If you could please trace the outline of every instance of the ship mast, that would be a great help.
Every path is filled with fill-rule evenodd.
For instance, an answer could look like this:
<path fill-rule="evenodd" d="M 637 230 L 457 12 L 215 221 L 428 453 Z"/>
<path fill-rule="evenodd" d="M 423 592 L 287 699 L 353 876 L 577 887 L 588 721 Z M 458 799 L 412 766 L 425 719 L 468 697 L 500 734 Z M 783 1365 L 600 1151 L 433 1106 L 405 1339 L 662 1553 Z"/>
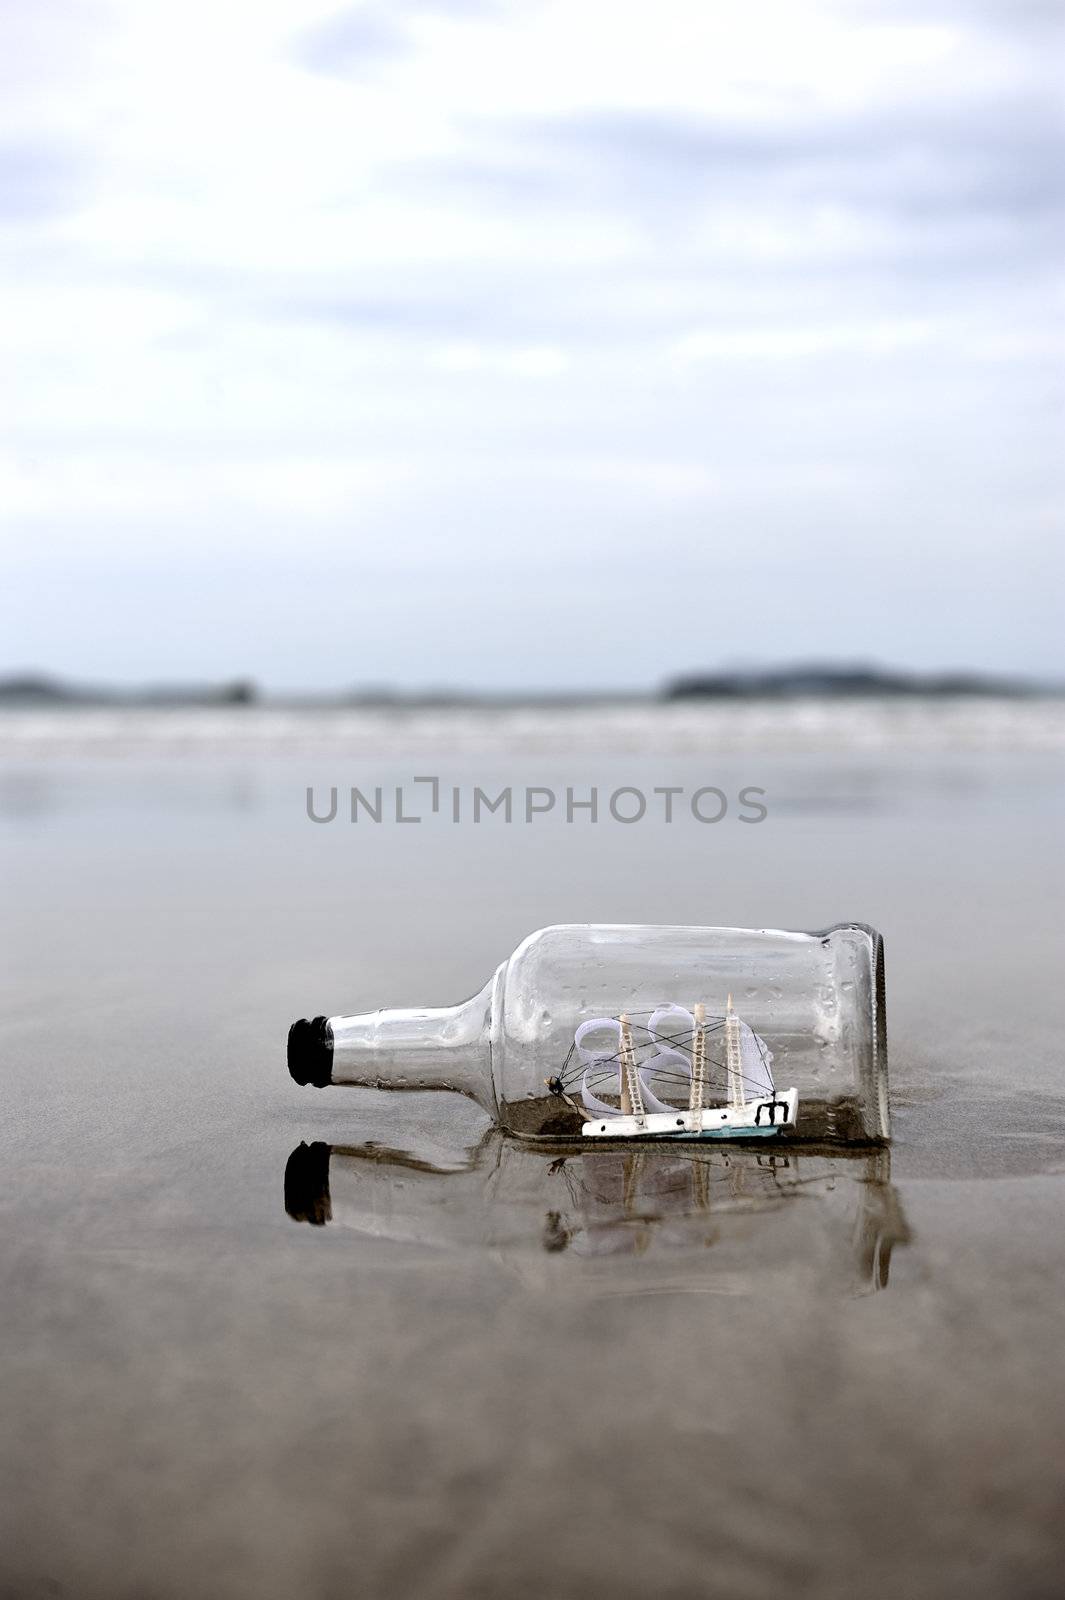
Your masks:
<path fill-rule="evenodd" d="M 733 1011 L 732 994 L 728 994 L 725 1024 L 726 1063 L 727 1077 L 728 1106 L 730 1110 L 742 1110 L 745 1103 L 740 1042 L 740 1022 Z"/>
<path fill-rule="evenodd" d="M 689 1106 L 692 1131 L 702 1131 L 703 1121 L 705 1070 L 705 1006 L 702 1002 L 695 1004 L 694 1013 L 695 1028 L 692 1051 L 692 1071 Z"/>
<path fill-rule="evenodd" d="M 621 1077 L 621 1110 L 623 1114 L 634 1115 L 638 1127 L 644 1127 L 645 1115 L 641 1086 L 636 1066 L 630 1020 L 627 1014 L 622 1013 L 619 1019 L 620 1027 L 620 1050 L 619 1061 Z"/>

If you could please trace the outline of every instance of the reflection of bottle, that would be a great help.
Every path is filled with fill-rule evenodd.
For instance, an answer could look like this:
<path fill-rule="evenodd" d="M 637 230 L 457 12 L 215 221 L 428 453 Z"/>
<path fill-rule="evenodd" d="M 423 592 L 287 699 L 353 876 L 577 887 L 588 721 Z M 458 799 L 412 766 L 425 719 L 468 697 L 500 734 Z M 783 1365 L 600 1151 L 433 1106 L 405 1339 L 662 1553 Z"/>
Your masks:
<path fill-rule="evenodd" d="M 797 1261 L 846 1294 L 886 1288 L 892 1250 L 909 1236 L 890 1178 L 889 1151 L 643 1145 L 625 1148 L 582 1145 L 556 1159 L 544 1147 L 519 1144 L 492 1130 L 459 1161 L 377 1146 L 300 1145 L 291 1153 L 285 1173 L 285 1207 L 292 1219 L 422 1248 L 491 1250 L 526 1277 L 540 1253 L 570 1260 L 588 1286 L 614 1292 L 658 1291 L 674 1282 L 740 1293 L 771 1291 L 790 1282 Z"/>
<path fill-rule="evenodd" d="M 847 1141 L 881 1141 L 888 1136 L 887 1079 L 882 942 L 874 929 L 846 923 L 818 933 L 685 927 L 569 925 L 547 928 L 527 937 L 478 995 L 458 1006 L 426 1010 L 393 1010 L 299 1021 L 289 1030 L 289 1070 L 299 1083 L 365 1085 L 379 1088 L 450 1089 L 471 1096 L 511 1131 L 532 1136 L 580 1136 L 583 1111 L 569 1090 L 577 1033 L 592 1019 L 626 1017 L 634 1048 L 662 1051 L 661 1038 L 645 1039 L 648 1020 L 697 1003 L 723 1019 L 730 992 L 745 1021 L 773 1055 L 780 1082 L 796 1086 L 799 1098 L 798 1136 Z M 706 1072 L 709 1097 L 725 1099 L 725 1061 L 714 1062 L 712 1049 Z M 661 1089 L 663 1105 L 689 1106 L 691 1071 L 681 1084 Z M 638 1053 L 626 1083 L 641 1081 Z"/>

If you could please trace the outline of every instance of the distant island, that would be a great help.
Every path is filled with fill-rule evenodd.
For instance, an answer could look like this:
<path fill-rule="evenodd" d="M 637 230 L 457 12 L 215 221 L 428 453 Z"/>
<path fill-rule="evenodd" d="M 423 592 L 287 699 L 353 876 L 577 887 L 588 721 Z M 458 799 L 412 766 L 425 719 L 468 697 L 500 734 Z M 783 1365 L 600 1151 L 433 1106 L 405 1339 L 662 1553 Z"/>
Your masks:
<path fill-rule="evenodd" d="M 810 697 L 836 699 L 1060 696 L 1065 690 L 1061 683 L 967 671 L 917 672 L 858 664 L 811 663 L 774 667 L 694 671 L 674 678 L 653 691 L 465 691 L 446 688 L 408 691 L 374 686 L 313 694 L 265 693 L 246 678 L 214 684 L 168 684 L 129 688 L 72 683 L 40 673 L 24 672 L 0 677 L 0 705 L 26 708 L 73 707 L 175 708 L 262 706 L 320 708 L 360 707 L 394 709 L 457 706 L 522 706 L 627 703 L 672 703 L 701 700 L 774 700 Z"/>
<path fill-rule="evenodd" d="M 857 698 L 882 697 L 1027 696 L 1062 692 L 1060 687 L 1018 677 L 959 671 L 929 673 L 886 669 L 865 665 L 812 664 L 688 674 L 667 682 L 661 697 L 671 701 L 698 699 L 773 699 L 807 697 Z"/>
<path fill-rule="evenodd" d="M 65 706 L 128 706 L 165 707 L 251 704 L 259 698 L 257 688 L 251 683 L 243 680 L 219 685 L 195 685 L 171 684 L 130 689 L 74 684 L 38 673 L 22 673 L 0 677 L 0 702 L 28 707 Z"/>

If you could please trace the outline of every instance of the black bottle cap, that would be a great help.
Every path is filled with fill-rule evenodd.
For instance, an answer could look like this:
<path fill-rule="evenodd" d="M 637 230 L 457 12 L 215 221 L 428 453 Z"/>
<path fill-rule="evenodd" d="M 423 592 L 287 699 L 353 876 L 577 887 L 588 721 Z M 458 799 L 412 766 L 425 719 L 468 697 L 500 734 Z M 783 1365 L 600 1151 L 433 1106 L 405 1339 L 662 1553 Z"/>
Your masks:
<path fill-rule="evenodd" d="M 298 1084 L 322 1087 L 329 1085 L 332 1077 L 333 1035 L 329 1021 L 324 1015 L 309 1019 L 300 1019 L 293 1023 L 288 1033 L 287 1057 L 290 1074 Z"/>
<path fill-rule="evenodd" d="M 284 1184 L 285 1210 L 294 1220 L 307 1222 L 313 1225 L 323 1225 L 331 1219 L 331 1208 L 329 1188 L 329 1164 L 331 1147 L 328 1143 L 317 1141 L 309 1145 L 303 1142 L 291 1153 L 286 1166 Z"/>

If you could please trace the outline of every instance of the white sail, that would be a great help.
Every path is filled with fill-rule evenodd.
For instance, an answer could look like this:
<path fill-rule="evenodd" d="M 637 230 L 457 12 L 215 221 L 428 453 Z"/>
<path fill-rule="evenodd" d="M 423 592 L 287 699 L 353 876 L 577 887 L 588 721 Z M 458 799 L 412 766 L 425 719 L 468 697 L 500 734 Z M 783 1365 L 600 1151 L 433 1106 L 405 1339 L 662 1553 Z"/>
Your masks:
<path fill-rule="evenodd" d="M 694 1017 L 687 1009 L 677 1004 L 668 1004 L 657 1009 L 651 1016 L 648 1023 L 648 1032 L 661 1053 L 670 1053 L 675 1042 L 690 1048 L 695 1029 Z"/>
<path fill-rule="evenodd" d="M 638 1073 L 645 1103 L 647 1109 L 656 1113 L 670 1113 L 676 1109 L 675 1105 L 668 1104 L 659 1099 L 648 1086 L 648 1079 L 659 1071 L 667 1071 L 672 1075 L 682 1075 L 690 1080 L 692 1069 L 690 1060 L 676 1050 L 665 1050 L 659 1049 L 649 1062 L 638 1069 Z"/>
<path fill-rule="evenodd" d="M 657 1009 L 650 1017 L 647 1030 L 655 1046 L 654 1053 L 640 1069 L 639 1075 L 648 1109 L 661 1114 L 673 1112 L 675 1107 L 662 1101 L 647 1086 L 647 1078 L 658 1071 L 685 1075 L 690 1081 L 692 1070 L 690 1058 L 671 1045 L 674 1040 L 686 1047 L 690 1047 L 695 1028 L 694 1015 L 678 1004 L 668 1004 Z"/>
<path fill-rule="evenodd" d="M 740 1054 L 744 1100 L 748 1102 L 769 1097 L 774 1094 L 774 1082 L 771 1068 L 772 1056 L 764 1042 L 747 1023 L 740 1021 Z"/>
<path fill-rule="evenodd" d="M 597 1116 L 617 1116 L 620 1108 L 602 1100 L 592 1092 L 588 1084 L 589 1071 L 597 1067 L 619 1066 L 621 1027 L 615 1018 L 601 1018 L 586 1019 L 576 1030 L 574 1041 L 578 1056 L 585 1069 L 582 1077 L 581 1096 L 587 1110 Z M 599 1043 L 595 1045 L 584 1045 L 585 1037 L 599 1034 Z"/>

